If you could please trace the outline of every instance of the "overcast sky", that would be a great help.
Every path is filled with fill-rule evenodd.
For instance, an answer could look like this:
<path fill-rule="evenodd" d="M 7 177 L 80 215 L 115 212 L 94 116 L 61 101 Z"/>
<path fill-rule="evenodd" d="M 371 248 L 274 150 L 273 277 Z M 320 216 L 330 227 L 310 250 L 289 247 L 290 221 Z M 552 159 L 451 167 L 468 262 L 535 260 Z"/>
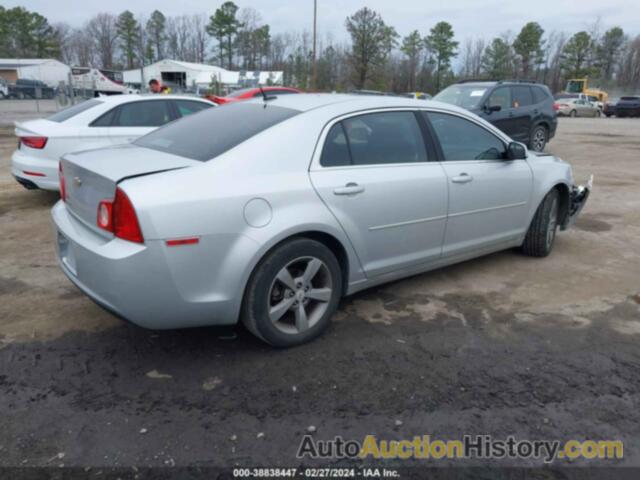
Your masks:
<path fill-rule="evenodd" d="M 637 0 L 450 0 L 443 1 L 411 0 L 318 0 L 318 27 L 321 35 L 330 32 L 337 41 L 345 39 L 344 21 L 347 16 L 365 5 L 381 13 L 386 23 L 395 27 L 402 36 L 417 28 L 424 36 L 437 21 L 446 20 L 453 25 L 458 41 L 470 37 L 483 37 L 489 39 L 504 31 L 510 30 L 517 33 L 525 22 L 538 21 L 546 31 L 560 30 L 570 32 L 586 29 L 599 17 L 604 28 L 619 25 L 628 33 L 640 34 L 640 5 Z M 78 27 L 94 14 L 105 11 L 116 14 L 129 8 L 136 14 L 148 14 L 156 8 L 168 16 L 204 12 L 209 15 L 224 1 L 218 0 L 41 0 L 1 0 L 5 7 L 21 6 L 44 15 L 53 23 L 63 21 Z M 285 31 L 311 29 L 311 24 L 313 0 L 235 0 L 240 7 L 252 7 L 259 11 L 265 22 L 271 25 L 273 33 Z"/>

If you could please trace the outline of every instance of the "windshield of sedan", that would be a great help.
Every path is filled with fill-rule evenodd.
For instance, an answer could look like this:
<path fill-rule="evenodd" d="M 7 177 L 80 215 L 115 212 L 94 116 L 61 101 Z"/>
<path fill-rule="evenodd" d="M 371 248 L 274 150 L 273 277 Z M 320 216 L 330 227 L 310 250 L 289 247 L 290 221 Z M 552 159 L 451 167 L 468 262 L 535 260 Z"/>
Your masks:
<path fill-rule="evenodd" d="M 231 149 L 259 133 L 301 112 L 297 110 L 258 103 L 239 102 L 234 104 L 204 110 L 167 125 L 138 139 L 134 144 L 143 147 L 177 155 L 199 161 L 208 161 Z"/>
<path fill-rule="evenodd" d="M 439 93 L 432 99 L 462 107 L 466 109 L 472 109 L 477 107 L 487 91 L 487 88 L 482 86 L 464 85 L 452 85 Z"/>

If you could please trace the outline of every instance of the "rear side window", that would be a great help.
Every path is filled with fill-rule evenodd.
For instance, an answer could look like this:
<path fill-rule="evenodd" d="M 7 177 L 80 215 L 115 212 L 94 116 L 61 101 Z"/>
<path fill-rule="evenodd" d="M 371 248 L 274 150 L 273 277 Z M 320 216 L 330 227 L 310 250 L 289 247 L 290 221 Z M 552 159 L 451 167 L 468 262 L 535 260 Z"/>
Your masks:
<path fill-rule="evenodd" d="M 529 106 L 533 104 L 533 100 L 531 91 L 528 86 L 517 86 L 511 87 L 512 93 L 512 107 L 517 108 Z"/>
<path fill-rule="evenodd" d="M 137 102 L 121 105 L 118 109 L 118 114 L 111 126 L 118 127 L 157 127 L 166 124 L 172 120 L 168 101 L 164 100 L 150 100 Z"/>
<path fill-rule="evenodd" d="M 545 90 L 539 87 L 532 87 L 533 96 L 534 98 L 534 102 L 537 104 L 545 102 L 549 97 L 549 96 L 545 91 Z"/>
<path fill-rule="evenodd" d="M 388 112 L 384 113 L 373 113 L 345 119 L 342 123 L 346 134 L 353 165 L 361 165 L 394 164 L 403 163 L 426 162 L 427 158 L 424 140 L 415 116 L 413 112 Z"/>
<path fill-rule="evenodd" d="M 345 166 L 351 164 L 351 160 L 349 148 L 343 126 L 341 122 L 339 122 L 332 127 L 327 136 L 323 149 L 320 164 L 325 167 Z"/>
<path fill-rule="evenodd" d="M 213 107 L 213 105 L 210 105 L 204 102 L 199 102 L 187 100 L 175 100 L 174 102 L 179 113 L 181 117 L 187 116 L 196 113 L 205 109 Z"/>
<path fill-rule="evenodd" d="M 91 99 L 62 110 L 47 118 L 47 120 L 60 123 L 65 121 L 73 117 L 94 107 L 103 103 L 102 101 L 95 99 Z"/>
<path fill-rule="evenodd" d="M 90 127 L 107 127 L 111 126 L 114 119 L 116 115 L 117 109 L 118 108 L 114 108 L 109 111 L 101 116 L 90 124 Z"/>
<path fill-rule="evenodd" d="M 437 113 L 426 113 L 428 118 L 435 132 L 440 144 L 445 161 L 482 160 L 496 160 L 505 158 L 506 148 L 504 143 L 490 132 L 470 121 L 453 115 Z"/>
<path fill-rule="evenodd" d="M 265 106 L 261 103 L 250 103 L 239 102 L 216 108 L 211 108 L 198 115 L 189 116 L 179 121 L 166 126 L 140 138 L 133 143 L 139 146 L 169 153 L 200 161 L 207 161 L 231 149 L 257 134 L 300 113 L 298 110 L 269 105 Z"/>

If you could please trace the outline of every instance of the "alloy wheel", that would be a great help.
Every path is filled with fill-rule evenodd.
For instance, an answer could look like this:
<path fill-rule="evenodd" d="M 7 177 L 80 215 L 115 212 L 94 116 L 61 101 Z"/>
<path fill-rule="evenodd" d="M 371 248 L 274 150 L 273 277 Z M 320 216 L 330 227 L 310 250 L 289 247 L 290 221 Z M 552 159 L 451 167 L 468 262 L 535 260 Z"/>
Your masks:
<path fill-rule="evenodd" d="M 541 128 L 535 129 L 534 136 L 532 142 L 533 150 L 538 152 L 542 152 L 546 143 L 546 136 L 545 131 Z"/>
<path fill-rule="evenodd" d="M 279 271 L 271 285 L 268 297 L 268 316 L 275 327 L 283 333 L 292 334 L 302 333 L 317 324 L 326 311 L 332 298 L 333 286 L 332 278 L 328 267 L 323 261 L 315 257 L 308 256 L 298 258 L 290 262 Z"/>

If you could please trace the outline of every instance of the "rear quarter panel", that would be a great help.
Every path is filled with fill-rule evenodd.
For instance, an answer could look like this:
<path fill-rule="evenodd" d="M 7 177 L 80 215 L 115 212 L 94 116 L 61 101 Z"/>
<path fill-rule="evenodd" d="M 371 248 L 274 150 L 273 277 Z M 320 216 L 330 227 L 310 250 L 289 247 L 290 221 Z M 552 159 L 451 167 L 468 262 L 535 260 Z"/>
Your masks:
<path fill-rule="evenodd" d="M 168 239 L 200 236 L 200 244 L 185 249 L 166 247 L 167 260 L 177 281 L 193 295 L 206 296 L 212 293 L 236 300 L 238 312 L 246 283 L 255 267 L 268 251 L 285 239 L 304 232 L 321 232 L 332 236 L 341 243 L 347 253 L 350 282 L 362 280 L 364 276 L 355 252 L 337 221 L 313 189 L 309 175 L 309 166 L 323 123 L 310 112 L 303 120 L 295 118 L 275 126 L 212 160 L 190 168 L 126 180 L 120 184 L 134 204 L 146 241 L 164 242 Z M 247 204 L 257 200 L 263 211 L 262 221 L 251 225 L 247 218 Z"/>

